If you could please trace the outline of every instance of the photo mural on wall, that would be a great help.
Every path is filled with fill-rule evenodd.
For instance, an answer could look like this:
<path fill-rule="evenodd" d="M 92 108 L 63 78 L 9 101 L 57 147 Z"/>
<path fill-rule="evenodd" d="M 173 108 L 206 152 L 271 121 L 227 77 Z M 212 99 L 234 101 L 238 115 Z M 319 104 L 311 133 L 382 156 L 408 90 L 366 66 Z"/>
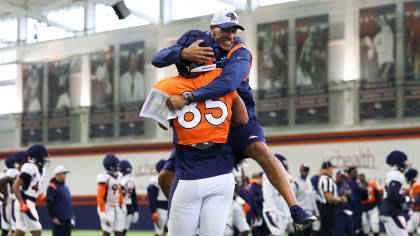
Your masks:
<path fill-rule="evenodd" d="M 415 2 L 407 2 L 404 6 L 404 44 L 405 72 L 404 95 L 404 117 L 416 117 L 420 116 L 420 1 Z"/>
<path fill-rule="evenodd" d="M 360 120 L 369 119 L 396 118 L 396 112 L 395 62 L 396 42 L 395 34 L 396 30 L 396 16 L 395 5 L 384 6 L 362 9 L 360 11 L 360 34 L 360 65 L 361 71 L 360 94 Z"/>
<path fill-rule="evenodd" d="M 257 25 L 258 45 L 258 97 L 257 110 L 259 119 L 263 126 L 275 126 L 288 125 L 288 40 L 288 21 L 282 21 L 278 22 Z"/>
<path fill-rule="evenodd" d="M 70 139 L 70 110 L 71 106 L 70 93 L 70 72 L 71 60 L 69 59 L 62 60 L 48 63 L 48 102 L 49 106 L 48 115 L 48 119 L 47 123 L 48 127 L 48 141 L 64 141 Z"/>
<path fill-rule="evenodd" d="M 37 64 L 23 64 L 22 67 L 23 91 L 23 107 L 21 133 L 21 140 L 23 145 L 27 145 L 29 143 L 38 143 L 43 141 L 42 131 L 43 123 L 43 89 L 44 67 L 44 63 L 39 63 Z"/>
<path fill-rule="evenodd" d="M 119 136 L 141 135 L 144 134 L 144 119 L 138 116 L 139 111 L 141 108 L 145 98 L 145 79 L 144 60 L 145 48 L 144 41 L 125 44 L 120 45 L 120 67 L 119 90 L 119 105 L 120 109 L 119 118 Z"/>
<path fill-rule="evenodd" d="M 91 71 L 91 96 L 90 119 L 90 138 L 109 137 L 114 137 L 114 86 L 113 82 L 114 74 L 114 47 L 112 46 L 107 49 L 99 53 L 92 54 L 90 55 Z"/>
<path fill-rule="evenodd" d="M 328 15 L 315 16 L 297 19 L 295 24 L 296 30 L 296 81 L 296 124 L 306 124 L 329 123 L 329 118 L 328 80 L 328 53 L 329 31 L 329 19 Z"/>

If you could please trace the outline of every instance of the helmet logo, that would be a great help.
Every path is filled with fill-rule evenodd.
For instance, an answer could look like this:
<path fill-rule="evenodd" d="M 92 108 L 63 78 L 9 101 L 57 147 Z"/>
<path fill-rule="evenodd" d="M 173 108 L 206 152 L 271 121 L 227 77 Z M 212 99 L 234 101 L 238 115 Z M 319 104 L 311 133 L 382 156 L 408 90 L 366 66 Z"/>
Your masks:
<path fill-rule="evenodd" d="M 226 14 L 226 17 L 229 17 L 231 21 L 237 21 L 238 19 L 234 13 L 232 12 L 230 12 Z"/>

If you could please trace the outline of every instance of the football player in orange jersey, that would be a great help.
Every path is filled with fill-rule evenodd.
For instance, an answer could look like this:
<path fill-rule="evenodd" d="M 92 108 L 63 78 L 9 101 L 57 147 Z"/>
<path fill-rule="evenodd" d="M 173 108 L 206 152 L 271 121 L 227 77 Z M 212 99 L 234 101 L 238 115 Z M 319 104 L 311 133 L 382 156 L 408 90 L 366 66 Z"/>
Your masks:
<path fill-rule="evenodd" d="M 415 168 L 410 168 L 404 175 L 409 186 L 408 193 L 412 199 L 416 199 L 415 200 L 411 205 L 412 209 L 412 211 L 410 211 L 410 218 L 407 223 L 407 232 L 408 232 L 410 236 L 414 234 L 420 225 L 420 182 L 417 181 L 418 172 Z"/>
<path fill-rule="evenodd" d="M 223 235 L 230 208 L 232 203 L 234 186 L 234 178 L 232 172 L 234 161 L 234 157 L 231 147 L 227 142 L 231 125 L 236 126 L 248 123 L 248 115 L 242 99 L 234 91 L 216 99 L 211 99 L 201 102 L 193 102 L 179 111 L 178 117 L 169 121 L 173 130 L 173 141 L 176 151 L 175 167 L 176 173 L 170 196 L 168 231 L 169 235 L 195 236 L 198 225 L 200 235 Z M 213 67 L 209 65 L 198 65 L 192 62 L 189 66 L 192 72 L 160 81 L 153 87 L 170 95 L 183 93 L 185 91 L 191 91 L 209 84 L 221 73 L 222 69 Z M 148 99 L 143 106 L 148 106 Z"/>
<path fill-rule="evenodd" d="M 377 183 L 373 181 L 367 183 L 368 199 L 362 201 L 363 206 L 362 221 L 362 229 L 364 234 L 369 234 L 371 230 L 375 236 L 379 236 L 379 209 L 381 198 L 380 192 L 377 188 Z M 366 179 L 364 174 L 359 174 L 359 178 L 362 184 L 366 183 Z"/>

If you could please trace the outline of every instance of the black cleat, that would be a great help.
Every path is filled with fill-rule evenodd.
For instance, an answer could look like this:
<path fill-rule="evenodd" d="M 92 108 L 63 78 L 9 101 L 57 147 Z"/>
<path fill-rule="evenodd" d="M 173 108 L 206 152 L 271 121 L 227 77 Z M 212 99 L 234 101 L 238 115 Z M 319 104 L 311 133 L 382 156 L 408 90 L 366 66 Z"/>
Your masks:
<path fill-rule="evenodd" d="M 307 213 L 299 206 L 295 205 L 290 208 L 292 218 L 294 222 L 295 229 L 298 231 L 302 231 L 311 226 L 313 226 L 311 225 L 319 219 L 315 216 Z"/>

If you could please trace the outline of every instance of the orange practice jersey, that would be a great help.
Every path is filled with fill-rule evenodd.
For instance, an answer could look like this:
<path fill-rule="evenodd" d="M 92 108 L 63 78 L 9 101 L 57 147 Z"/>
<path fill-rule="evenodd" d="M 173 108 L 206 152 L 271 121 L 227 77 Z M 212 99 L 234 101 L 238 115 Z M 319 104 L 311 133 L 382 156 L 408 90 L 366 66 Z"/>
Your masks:
<path fill-rule="evenodd" d="M 230 121 L 232 114 L 231 105 L 232 107 L 233 100 L 237 94 L 235 90 L 220 98 L 212 100 L 208 100 L 196 103 L 192 103 L 181 110 L 177 118 L 173 119 L 173 127 L 176 133 L 177 139 L 177 144 L 184 145 L 190 145 L 205 142 L 226 143 L 229 133 Z M 221 74 L 222 70 L 223 69 L 218 68 L 192 79 L 187 79 L 181 76 L 172 77 L 159 81 L 154 87 L 170 95 L 177 95 L 189 91 L 193 91 L 208 84 Z"/>
<path fill-rule="evenodd" d="M 367 190 L 368 192 L 368 199 L 362 201 L 362 204 L 365 205 L 365 204 L 377 201 L 375 194 L 375 190 L 377 187 L 377 186 L 376 182 L 370 182 L 369 181 Z"/>
<path fill-rule="evenodd" d="M 417 194 L 420 194 L 420 182 L 418 182 L 414 183 L 411 187 L 410 192 L 410 197 L 415 198 Z M 418 205 L 414 207 L 415 212 L 416 211 L 420 211 L 420 205 Z"/>

